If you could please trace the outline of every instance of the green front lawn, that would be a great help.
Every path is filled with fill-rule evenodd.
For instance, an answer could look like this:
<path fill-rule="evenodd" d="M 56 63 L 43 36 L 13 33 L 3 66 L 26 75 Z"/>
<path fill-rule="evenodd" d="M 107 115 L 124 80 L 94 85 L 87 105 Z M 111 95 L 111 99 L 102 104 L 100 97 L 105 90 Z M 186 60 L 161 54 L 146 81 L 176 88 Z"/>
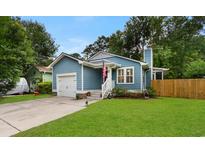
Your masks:
<path fill-rule="evenodd" d="M 118 99 L 104 100 L 97 103 L 91 105 L 87 108 L 71 115 L 66 116 L 62 118 L 37 127 L 18 134 L 15 136 L 89 136 L 157 136 L 205 136 L 205 100 L 193 100 L 189 99 L 169 98 L 159 98 L 157 99 L 144 100 L 134 99 Z"/>
<path fill-rule="evenodd" d="M 50 97 L 52 95 L 46 94 L 41 94 L 37 96 L 35 96 L 32 94 L 28 94 L 24 95 L 18 95 L 9 97 L 5 97 L 1 98 L 0 96 L 0 106 L 1 104 L 12 103 L 19 102 L 23 101 L 32 100 L 44 98 Z"/>

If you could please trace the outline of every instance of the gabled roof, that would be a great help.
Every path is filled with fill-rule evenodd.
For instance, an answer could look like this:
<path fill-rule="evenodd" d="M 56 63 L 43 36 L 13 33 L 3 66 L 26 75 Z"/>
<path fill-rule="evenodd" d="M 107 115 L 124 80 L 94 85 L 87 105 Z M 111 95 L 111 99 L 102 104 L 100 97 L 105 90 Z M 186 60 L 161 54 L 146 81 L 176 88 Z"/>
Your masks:
<path fill-rule="evenodd" d="M 52 67 L 57 63 L 64 57 L 67 57 L 76 61 L 80 64 L 82 64 L 89 67 L 98 68 L 102 67 L 102 63 L 94 63 L 86 61 L 83 61 L 73 57 L 66 53 L 62 53 L 47 67 Z M 107 61 L 108 62 L 105 64 L 110 65 L 121 66 L 113 62 Z"/>
<path fill-rule="evenodd" d="M 82 60 L 80 60 L 69 55 L 69 54 L 63 52 L 48 66 L 51 67 L 52 67 L 57 63 L 64 57 L 67 57 L 72 59 L 78 62 L 78 63 L 82 63 Z"/>
<path fill-rule="evenodd" d="M 97 64 L 90 61 L 83 61 L 73 57 L 66 53 L 62 52 L 48 67 L 52 67 L 57 63 L 64 57 L 67 57 L 76 61 L 80 64 L 84 64 L 83 65 L 95 68 L 97 68 L 102 64 Z M 139 63 L 143 66 L 145 67 L 149 65 L 147 63 L 136 60 L 129 58 L 121 56 L 114 54 L 109 53 L 102 51 L 95 54 L 95 55 L 90 58 L 88 59 L 90 59 L 96 56 L 101 53 L 103 54 L 107 54 L 112 57 L 116 56 L 117 57 L 118 57 L 131 61 Z M 120 64 L 119 65 L 114 63 L 110 61 L 109 61 L 110 63 L 108 64 L 116 64 L 114 65 L 119 66 Z M 92 60 L 95 61 L 97 60 Z"/>
<path fill-rule="evenodd" d="M 36 66 L 35 65 L 36 69 L 38 69 L 39 72 L 44 72 L 51 73 L 52 72 L 50 67 L 40 66 Z"/>
<path fill-rule="evenodd" d="M 95 57 L 101 53 L 101 54 L 105 54 L 109 55 L 113 57 L 116 56 L 114 57 L 119 57 L 127 60 L 139 63 L 142 65 L 149 65 L 147 63 L 140 61 L 129 58 L 115 54 L 106 52 L 105 51 L 102 51 L 98 52 L 87 60 L 91 60 Z"/>

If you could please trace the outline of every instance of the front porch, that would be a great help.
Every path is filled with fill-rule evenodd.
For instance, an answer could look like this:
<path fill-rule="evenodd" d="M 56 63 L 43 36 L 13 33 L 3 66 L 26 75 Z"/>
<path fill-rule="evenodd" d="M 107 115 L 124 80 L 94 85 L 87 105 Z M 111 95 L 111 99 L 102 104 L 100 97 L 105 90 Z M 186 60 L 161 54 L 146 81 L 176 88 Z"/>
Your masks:
<path fill-rule="evenodd" d="M 115 78 L 113 75 L 116 71 L 116 69 L 120 67 L 122 65 L 106 60 L 97 60 L 93 62 L 87 62 L 83 63 L 82 67 L 83 67 L 82 75 L 82 79 L 81 90 L 76 92 L 79 93 L 84 93 L 91 92 L 91 94 L 98 95 L 100 95 L 102 99 L 103 98 L 114 88 L 116 83 Z M 103 67 L 107 68 L 106 69 L 106 74 L 104 80 L 103 77 Z M 93 70 L 89 70 L 89 72 L 97 72 L 97 75 L 93 73 L 92 75 L 87 72 L 88 68 Z M 97 85 L 95 86 L 88 86 L 91 87 L 95 87 L 93 88 L 88 88 L 86 85 L 88 84 L 93 85 Z M 93 79 L 97 76 L 98 76 L 98 81 L 97 79 Z M 88 75 L 89 77 L 89 78 L 87 77 Z"/>
<path fill-rule="evenodd" d="M 153 67 L 153 80 L 163 80 L 164 78 L 165 73 L 170 69 L 165 68 Z"/>

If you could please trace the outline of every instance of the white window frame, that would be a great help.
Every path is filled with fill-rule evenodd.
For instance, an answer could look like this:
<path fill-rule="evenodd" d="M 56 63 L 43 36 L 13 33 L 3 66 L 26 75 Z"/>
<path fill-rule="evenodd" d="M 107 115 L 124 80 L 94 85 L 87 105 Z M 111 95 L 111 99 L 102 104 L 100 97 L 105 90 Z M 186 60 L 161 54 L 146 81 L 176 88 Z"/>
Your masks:
<path fill-rule="evenodd" d="M 134 72 L 134 66 L 129 66 L 131 67 L 122 67 L 117 69 L 117 73 L 116 78 L 117 84 L 134 84 L 135 73 Z M 128 69 L 132 69 L 133 71 L 133 81 L 131 83 L 127 83 L 126 76 L 127 76 L 126 73 L 127 68 Z M 119 70 L 122 69 L 124 70 L 124 83 L 119 83 L 118 80 L 118 70 Z"/>

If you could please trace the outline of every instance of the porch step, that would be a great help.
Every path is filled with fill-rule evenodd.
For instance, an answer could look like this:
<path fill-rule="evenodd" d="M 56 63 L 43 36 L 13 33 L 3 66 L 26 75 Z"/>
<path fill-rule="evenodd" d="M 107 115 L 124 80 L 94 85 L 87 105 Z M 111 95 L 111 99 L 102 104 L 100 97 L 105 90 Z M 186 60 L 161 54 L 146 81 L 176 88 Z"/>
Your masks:
<path fill-rule="evenodd" d="M 97 100 L 101 99 L 101 90 L 97 90 L 95 91 L 91 91 L 91 96 L 89 96 L 86 98 L 90 101 L 91 100 Z"/>

